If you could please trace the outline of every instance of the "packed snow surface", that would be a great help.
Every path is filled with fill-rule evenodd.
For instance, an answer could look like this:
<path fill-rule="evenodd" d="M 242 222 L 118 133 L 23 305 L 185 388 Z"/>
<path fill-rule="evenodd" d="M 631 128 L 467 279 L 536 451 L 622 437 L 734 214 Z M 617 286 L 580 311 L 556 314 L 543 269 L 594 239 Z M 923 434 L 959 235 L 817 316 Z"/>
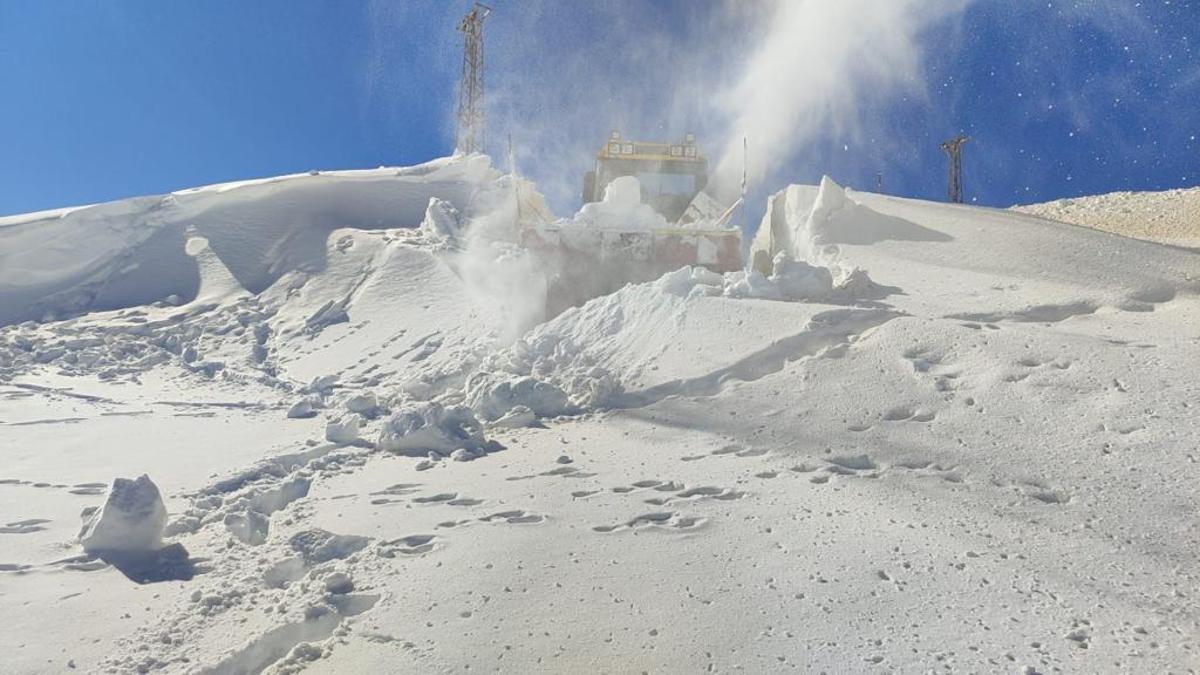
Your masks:
<path fill-rule="evenodd" d="M 0 594 L 8 624 L 0 634 L 5 672 L 333 673 L 354 672 L 861 672 L 1183 672 L 1197 667 L 1200 650 L 1198 491 L 1200 320 L 1200 254 L 1016 213 L 855 193 L 832 183 L 787 187 L 771 197 L 748 270 L 724 275 L 689 266 L 542 318 L 547 289 L 514 234 L 549 217 L 534 188 L 469 155 L 410 168 L 289 176 L 0 220 Z M 644 227 L 636 186 L 623 184 L 570 220 L 583 226 Z"/>

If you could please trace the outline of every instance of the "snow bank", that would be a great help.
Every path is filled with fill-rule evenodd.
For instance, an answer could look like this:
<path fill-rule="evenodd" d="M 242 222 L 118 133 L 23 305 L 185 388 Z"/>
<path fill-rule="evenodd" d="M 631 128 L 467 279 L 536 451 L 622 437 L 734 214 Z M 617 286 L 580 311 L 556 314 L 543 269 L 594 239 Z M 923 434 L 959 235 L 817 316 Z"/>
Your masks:
<path fill-rule="evenodd" d="M 80 535 L 80 542 L 87 553 L 94 554 L 114 552 L 127 553 L 155 551 L 162 546 L 162 536 L 167 520 L 167 513 L 160 491 L 147 475 L 143 474 L 135 480 L 116 478 L 110 488 L 104 505 L 88 519 Z"/>
<path fill-rule="evenodd" d="M 240 288 L 257 295 L 290 271 L 320 272 L 327 266 L 326 239 L 336 228 L 382 229 L 419 227 L 426 219 L 432 199 L 440 200 L 428 230 L 441 234 L 450 229 L 449 207 L 470 215 L 475 194 L 500 178 L 486 156 L 470 155 L 441 159 L 415 167 L 305 174 L 197 188 L 162 196 L 144 197 L 91 206 L 0 219 L 0 325 L 29 320 L 56 319 L 85 312 L 146 305 L 173 295 L 188 301 L 201 294 L 233 292 Z"/>

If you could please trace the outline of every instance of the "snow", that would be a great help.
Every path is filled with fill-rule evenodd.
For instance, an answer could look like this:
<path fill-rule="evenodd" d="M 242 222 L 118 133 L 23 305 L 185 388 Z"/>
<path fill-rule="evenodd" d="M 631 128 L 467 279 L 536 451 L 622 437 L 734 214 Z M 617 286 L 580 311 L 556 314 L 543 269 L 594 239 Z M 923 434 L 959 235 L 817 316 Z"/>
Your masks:
<path fill-rule="evenodd" d="M 408 456 L 447 455 L 461 449 L 473 452 L 483 451 L 486 446 L 482 426 L 471 409 L 464 406 L 453 406 L 447 407 L 435 402 L 417 404 L 410 409 L 402 410 L 394 414 L 385 421 L 379 442 L 380 449 Z"/>
<path fill-rule="evenodd" d="M 642 202 L 640 181 L 634 176 L 622 176 L 615 179 L 606 187 L 602 201 L 585 204 L 573 220 L 573 224 L 598 229 L 636 230 L 647 229 L 662 229 L 668 227 L 666 219 L 651 207 Z"/>
<path fill-rule="evenodd" d="M 1067 223 L 1089 227 L 1124 236 L 1191 248 L 1200 248 L 1200 187 L 1157 192 L 1118 192 L 1096 196 L 1057 200 L 1041 204 L 1015 206 L 1013 210 Z"/>
<path fill-rule="evenodd" d="M 694 266 L 625 287 L 543 320 L 545 296 L 523 276 L 538 273 L 509 236 L 518 223 L 548 222 L 535 187 L 497 174 L 484 158 L 467 155 L 416 167 L 284 177 L 6 219 L 0 230 L 0 608 L 23 619 L 0 632 L 6 672 L 82 671 L 293 672 L 555 671 L 776 672 L 791 666 L 820 671 L 1186 671 L 1199 654 L 1200 615 L 1195 606 L 1197 390 L 1189 365 L 1200 359 L 1200 254 L 1016 213 L 858 193 L 836 185 L 788 186 L 771 196 L 749 270 L 722 275 Z M 580 228 L 644 223 L 628 180 L 573 220 Z M 1129 201 L 1171 210 L 1176 201 L 1131 195 Z M 1108 201 L 1087 202 L 1102 217 Z"/>
<path fill-rule="evenodd" d="M 115 552 L 147 552 L 156 550 L 161 546 L 163 533 L 167 520 L 167 512 L 158 488 L 148 476 L 144 474 L 136 479 L 117 478 L 113 481 L 103 506 L 86 523 L 80 536 L 80 541 L 85 551 L 95 554 Z"/>
<path fill-rule="evenodd" d="M 326 265 L 324 245 L 329 232 L 339 227 L 374 229 L 415 227 L 422 222 L 431 197 L 440 199 L 466 211 L 475 187 L 498 177 L 485 156 L 437 161 L 419 167 L 305 174 L 258 181 L 244 181 L 63 211 L 7 217 L 0 222 L 0 324 L 76 314 L 91 309 L 120 309 L 152 303 L 174 293 L 186 298 L 196 297 L 200 281 L 197 266 L 185 253 L 186 240 L 194 236 L 203 237 L 241 285 L 252 293 L 260 293 L 286 273 L 319 270 Z"/>

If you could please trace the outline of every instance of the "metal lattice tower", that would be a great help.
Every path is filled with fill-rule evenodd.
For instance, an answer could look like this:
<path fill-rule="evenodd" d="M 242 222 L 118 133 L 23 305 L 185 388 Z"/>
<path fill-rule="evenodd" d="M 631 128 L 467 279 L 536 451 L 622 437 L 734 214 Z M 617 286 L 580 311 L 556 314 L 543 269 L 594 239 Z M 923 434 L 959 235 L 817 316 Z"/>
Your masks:
<path fill-rule="evenodd" d="M 469 153 L 482 150 L 484 138 L 484 110 L 483 106 L 484 84 L 484 61 L 483 22 L 491 13 L 491 7 L 476 2 L 460 22 L 458 29 L 464 36 L 464 52 L 460 82 L 456 137 L 456 152 Z"/>
<path fill-rule="evenodd" d="M 966 136 L 960 135 L 942 143 L 940 147 L 949 155 L 949 167 L 948 198 L 951 203 L 963 203 L 962 170 L 962 147 L 970 138 Z"/>

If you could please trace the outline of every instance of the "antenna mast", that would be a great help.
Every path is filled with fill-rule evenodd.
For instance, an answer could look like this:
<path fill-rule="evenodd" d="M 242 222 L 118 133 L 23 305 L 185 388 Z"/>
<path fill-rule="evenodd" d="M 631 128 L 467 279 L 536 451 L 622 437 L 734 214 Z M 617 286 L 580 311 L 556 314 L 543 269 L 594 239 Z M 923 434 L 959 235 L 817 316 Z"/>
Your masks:
<path fill-rule="evenodd" d="M 460 23 L 457 29 L 464 34 L 464 50 L 457 117 L 456 144 L 456 151 L 460 153 L 470 153 L 482 150 L 484 139 L 484 111 L 483 104 L 484 82 L 483 22 L 490 14 L 493 9 L 476 1 Z"/>
<path fill-rule="evenodd" d="M 942 143 L 940 147 L 948 154 L 949 160 L 948 193 L 948 198 L 951 203 L 963 203 L 962 176 L 962 147 L 970 138 L 966 136 L 959 135 L 954 138 Z"/>

